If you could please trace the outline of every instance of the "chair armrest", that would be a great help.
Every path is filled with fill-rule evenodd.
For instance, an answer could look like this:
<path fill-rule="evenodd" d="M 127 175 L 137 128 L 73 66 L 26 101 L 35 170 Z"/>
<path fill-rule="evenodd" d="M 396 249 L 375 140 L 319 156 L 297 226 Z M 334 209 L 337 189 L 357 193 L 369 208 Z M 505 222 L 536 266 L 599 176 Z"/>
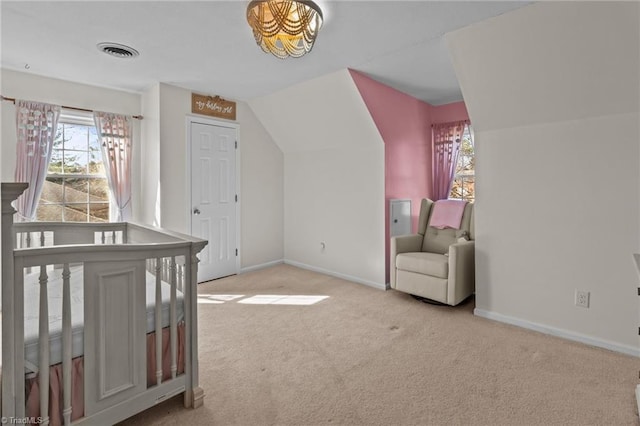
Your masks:
<path fill-rule="evenodd" d="M 421 251 L 423 236 L 419 234 L 415 234 L 411 235 L 407 235 L 394 237 L 391 238 L 390 251 L 390 262 L 389 266 L 390 270 L 390 284 L 392 288 L 396 288 L 396 256 L 401 253 L 413 252 L 417 252 Z"/>
<path fill-rule="evenodd" d="M 424 236 L 417 234 L 412 235 L 408 235 L 393 237 L 391 239 L 391 251 L 396 254 L 411 252 L 417 252 L 421 251 L 422 244 Z"/>
<path fill-rule="evenodd" d="M 475 241 L 468 241 L 455 243 L 449 246 L 449 272 L 447 296 L 449 304 L 456 305 L 475 291 Z"/>

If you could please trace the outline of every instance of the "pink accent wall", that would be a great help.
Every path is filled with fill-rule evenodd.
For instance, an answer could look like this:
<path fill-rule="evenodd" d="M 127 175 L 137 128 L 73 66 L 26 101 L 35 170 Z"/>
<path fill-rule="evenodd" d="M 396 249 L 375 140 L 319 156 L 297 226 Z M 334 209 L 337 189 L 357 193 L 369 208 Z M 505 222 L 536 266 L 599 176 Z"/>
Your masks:
<path fill-rule="evenodd" d="M 430 198 L 432 189 L 432 144 L 431 123 L 468 119 L 468 115 L 463 101 L 436 107 L 376 81 L 362 73 L 350 69 L 349 72 L 371 115 L 385 144 L 385 247 L 386 279 L 389 283 L 389 255 L 390 249 L 389 226 L 389 199 L 412 199 L 412 232 L 417 232 L 420 203 L 421 198 Z"/>
<path fill-rule="evenodd" d="M 462 101 L 452 103 L 438 106 L 432 106 L 432 123 L 442 123 L 447 122 L 468 120 L 469 118 L 465 103 Z"/>

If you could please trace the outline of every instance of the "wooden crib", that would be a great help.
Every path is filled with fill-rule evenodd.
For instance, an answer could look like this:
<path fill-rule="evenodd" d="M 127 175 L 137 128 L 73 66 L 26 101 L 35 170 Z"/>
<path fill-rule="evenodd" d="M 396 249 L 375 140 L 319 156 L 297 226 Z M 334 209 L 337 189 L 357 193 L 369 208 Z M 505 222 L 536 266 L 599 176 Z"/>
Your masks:
<path fill-rule="evenodd" d="M 196 408 L 202 404 L 204 395 L 198 383 L 197 318 L 197 255 L 208 242 L 197 238 L 147 226 L 129 223 L 60 223 L 34 222 L 14 223 L 12 203 L 28 186 L 22 183 L 2 183 L 2 325 L 1 416 L 11 423 L 39 422 L 43 424 L 113 424 L 180 393 L 184 393 L 184 406 Z"/>

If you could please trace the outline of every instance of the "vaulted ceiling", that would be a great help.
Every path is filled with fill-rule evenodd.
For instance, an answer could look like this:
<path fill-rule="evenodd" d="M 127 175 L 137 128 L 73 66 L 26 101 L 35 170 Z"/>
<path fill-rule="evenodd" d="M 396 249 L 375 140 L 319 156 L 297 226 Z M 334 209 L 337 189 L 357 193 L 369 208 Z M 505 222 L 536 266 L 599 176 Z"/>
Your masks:
<path fill-rule="evenodd" d="M 215 93 L 231 99 L 248 100 L 273 93 L 294 84 L 346 68 L 356 69 L 388 85 L 434 105 L 461 100 L 462 96 L 442 36 L 448 32 L 526 5 L 524 1 L 469 1 L 318 1 L 326 17 L 313 52 L 301 58 L 281 60 L 262 52 L 256 44 L 244 17 L 248 1 L 70 1 L 1 1 L 1 67 L 72 81 L 136 92 L 141 92 L 159 81 L 203 93 Z M 120 59 L 105 55 L 95 45 L 101 42 L 114 42 L 132 46 L 141 53 L 138 58 Z"/>

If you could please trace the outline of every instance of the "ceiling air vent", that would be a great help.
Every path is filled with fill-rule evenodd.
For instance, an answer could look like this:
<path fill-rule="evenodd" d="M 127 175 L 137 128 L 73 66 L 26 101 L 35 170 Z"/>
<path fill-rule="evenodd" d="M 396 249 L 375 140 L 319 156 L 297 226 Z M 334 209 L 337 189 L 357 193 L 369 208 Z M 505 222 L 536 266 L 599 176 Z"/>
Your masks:
<path fill-rule="evenodd" d="M 139 52 L 136 50 L 128 46 L 115 43 L 110 43 L 107 42 L 103 43 L 99 43 L 97 46 L 99 50 L 105 53 L 115 57 L 122 58 L 131 58 L 139 56 Z"/>

